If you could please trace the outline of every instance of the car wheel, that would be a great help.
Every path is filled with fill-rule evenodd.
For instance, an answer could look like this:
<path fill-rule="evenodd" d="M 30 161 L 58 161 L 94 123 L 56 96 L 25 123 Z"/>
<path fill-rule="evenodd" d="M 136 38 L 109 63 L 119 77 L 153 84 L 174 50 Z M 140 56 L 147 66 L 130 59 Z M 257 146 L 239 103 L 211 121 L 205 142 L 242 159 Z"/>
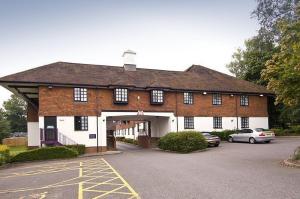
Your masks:
<path fill-rule="evenodd" d="M 265 141 L 265 143 L 270 143 L 272 141 L 268 140 L 270 141 Z"/>
<path fill-rule="evenodd" d="M 252 136 L 249 140 L 250 145 L 251 144 L 255 144 L 255 140 Z"/>
<path fill-rule="evenodd" d="M 220 144 L 215 144 L 214 147 L 218 147 L 219 145 Z"/>
<path fill-rule="evenodd" d="M 233 138 L 231 137 L 229 137 L 228 140 L 230 142 L 234 142 Z"/>

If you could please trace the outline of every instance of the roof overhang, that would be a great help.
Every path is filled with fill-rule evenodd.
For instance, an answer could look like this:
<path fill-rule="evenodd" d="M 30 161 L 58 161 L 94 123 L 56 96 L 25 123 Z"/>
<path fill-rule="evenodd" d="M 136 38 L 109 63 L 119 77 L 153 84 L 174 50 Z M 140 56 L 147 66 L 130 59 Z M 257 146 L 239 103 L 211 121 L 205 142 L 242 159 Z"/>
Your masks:
<path fill-rule="evenodd" d="M 23 99 L 27 102 L 31 104 L 34 108 L 38 109 L 39 103 L 39 93 L 38 84 L 33 84 L 19 83 L 15 83 L 9 82 L 11 83 L 0 83 L 1 85 L 2 86 L 19 97 Z"/>

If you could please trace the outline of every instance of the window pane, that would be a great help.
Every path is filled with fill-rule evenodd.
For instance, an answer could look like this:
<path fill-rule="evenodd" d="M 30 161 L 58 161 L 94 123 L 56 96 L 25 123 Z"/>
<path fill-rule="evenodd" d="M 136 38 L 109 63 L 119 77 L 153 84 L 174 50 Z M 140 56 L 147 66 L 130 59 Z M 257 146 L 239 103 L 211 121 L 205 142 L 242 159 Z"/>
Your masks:
<path fill-rule="evenodd" d="M 152 103 L 163 103 L 163 91 L 161 90 L 153 90 L 151 91 L 152 95 L 151 94 L 152 98 L 152 100 L 151 98 Z"/>
<path fill-rule="evenodd" d="M 249 100 L 248 96 L 243 95 L 241 96 L 240 97 L 240 105 L 243 106 L 248 106 L 249 104 Z"/>
<path fill-rule="evenodd" d="M 193 93 L 189 92 L 184 92 L 184 104 L 193 104 Z"/>
<path fill-rule="evenodd" d="M 214 117 L 213 120 L 213 128 L 220 129 L 222 128 L 222 117 Z"/>
<path fill-rule="evenodd" d="M 194 117 L 184 117 L 184 128 L 187 129 L 194 129 Z"/>
<path fill-rule="evenodd" d="M 115 100 L 116 102 L 127 103 L 128 101 L 128 89 L 121 88 L 117 88 L 116 90 L 115 88 Z"/>
<path fill-rule="evenodd" d="M 242 117 L 241 120 L 241 128 L 249 128 L 249 118 L 247 117 Z"/>
<path fill-rule="evenodd" d="M 212 101 L 213 105 L 221 105 L 222 103 L 222 101 L 221 94 L 215 93 L 217 94 L 212 94 Z"/>
<path fill-rule="evenodd" d="M 74 88 L 74 101 L 78 101 L 85 102 L 87 101 L 87 88 Z"/>

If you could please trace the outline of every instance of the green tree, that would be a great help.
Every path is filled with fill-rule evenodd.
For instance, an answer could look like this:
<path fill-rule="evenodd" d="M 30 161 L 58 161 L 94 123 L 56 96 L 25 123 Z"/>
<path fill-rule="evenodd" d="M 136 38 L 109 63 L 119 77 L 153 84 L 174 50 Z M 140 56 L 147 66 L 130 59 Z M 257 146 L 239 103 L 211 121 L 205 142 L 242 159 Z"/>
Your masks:
<path fill-rule="evenodd" d="M 10 128 L 9 121 L 6 119 L 4 110 L 1 107 L 0 109 L 0 143 L 2 143 L 2 139 L 7 138 L 5 137 L 9 137 Z"/>
<path fill-rule="evenodd" d="M 274 45 L 266 35 L 260 35 L 252 37 L 251 39 L 245 41 L 245 49 L 243 50 L 239 48 L 232 56 L 233 59 L 227 66 L 230 72 L 234 74 L 238 78 L 257 83 L 258 84 L 265 85 L 268 83 L 261 78 L 261 71 L 265 68 L 265 64 L 267 60 L 271 59 L 273 54 L 276 50 Z"/>
<path fill-rule="evenodd" d="M 3 103 L 4 111 L 5 109 L 5 115 L 8 122 L 9 120 L 10 128 L 10 132 L 25 132 L 27 131 L 26 112 L 26 102 L 20 98 L 15 95 L 11 95 L 11 98 Z"/>
<path fill-rule="evenodd" d="M 262 76 L 268 83 L 268 88 L 276 93 L 276 103 L 282 103 L 289 107 L 296 109 L 296 110 L 300 108 L 300 19 L 290 24 L 286 21 L 281 23 L 280 29 L 281 35 L 281 39 L 279 43 L 279 52 L 275 53 L 272 58 L 266 64 L 266 69 L 262 71 Z"/>
<path fill-rule="evenodd" d="M 270 39 L 275 42 L 279 41 L 280 37 L 279 22 L 284 20 L 285 21 L 289 23 L 297 19 L 296 13 L 297 5 L 299 4 L 299 0 L 257 0 L 257 5 L 256 9 L 252 12 L 252 16 L 257 18 L 258 21 L 261 26 L 259 34 L 263 33 L 264 34 L 268 34 Z"/>

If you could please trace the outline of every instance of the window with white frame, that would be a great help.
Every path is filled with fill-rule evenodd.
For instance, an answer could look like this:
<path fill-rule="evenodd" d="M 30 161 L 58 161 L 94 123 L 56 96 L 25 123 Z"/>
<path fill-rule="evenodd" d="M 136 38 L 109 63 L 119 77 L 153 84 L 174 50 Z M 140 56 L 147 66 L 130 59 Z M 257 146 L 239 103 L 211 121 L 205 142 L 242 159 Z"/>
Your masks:
<path fill-rule="evenodd" d="M 212 94 L 212 104 L 215 105 L 221 105 L 222 103 L 222 98 L 221 94 L 217 93 L 213 93 L 215 94 Z"/>
<path fill-rule="evenodd" d="M 222 129 L 222 117 L 213 117 L 213 128 L 216 129 Z"/>
<path fill-rule="evenodd" d="M 79 102 L 87 102 L 87 88 L 74 88 L 74 101 Z"/>
<path fill-rule="evenodd" d="M 184 117 L 184 129 L 194 129 L 194 117 Z"/>
<path fill-rule="evenodd" d="M 151 104 L 163 104 L 164 100 L 164 92 L 161 90 L 152 90 L 151 93 Z"/>
<path fill-rule="evenodd" d="M 249 128 L 249 118 L 247 117 L 241 117 L 241 128 Z"/>
<path fill-rule="evenodd" d="M 88 117 L 86 116 L 75 116 L 74 119 L 74 127 L 75 131 L 87 131 L 88 129 Z"/>
<path fill-rule="evenodd" d="M 240 105 L 243 106 L 248 106 L 249 104 L 249 97 L 247 95 L 244 95 L 240 96 Z"/>
<path fill-rule="evenodd" d="M 115 99 L 115 103 L 128 103 L 128 89 L 124 88 L 116 88 L 114 94 Z"/>
<path fill-rule="evenodd" d="M 184 104 L 193 104 L 193 93 L 189 92 L 184 92 Z"/>

